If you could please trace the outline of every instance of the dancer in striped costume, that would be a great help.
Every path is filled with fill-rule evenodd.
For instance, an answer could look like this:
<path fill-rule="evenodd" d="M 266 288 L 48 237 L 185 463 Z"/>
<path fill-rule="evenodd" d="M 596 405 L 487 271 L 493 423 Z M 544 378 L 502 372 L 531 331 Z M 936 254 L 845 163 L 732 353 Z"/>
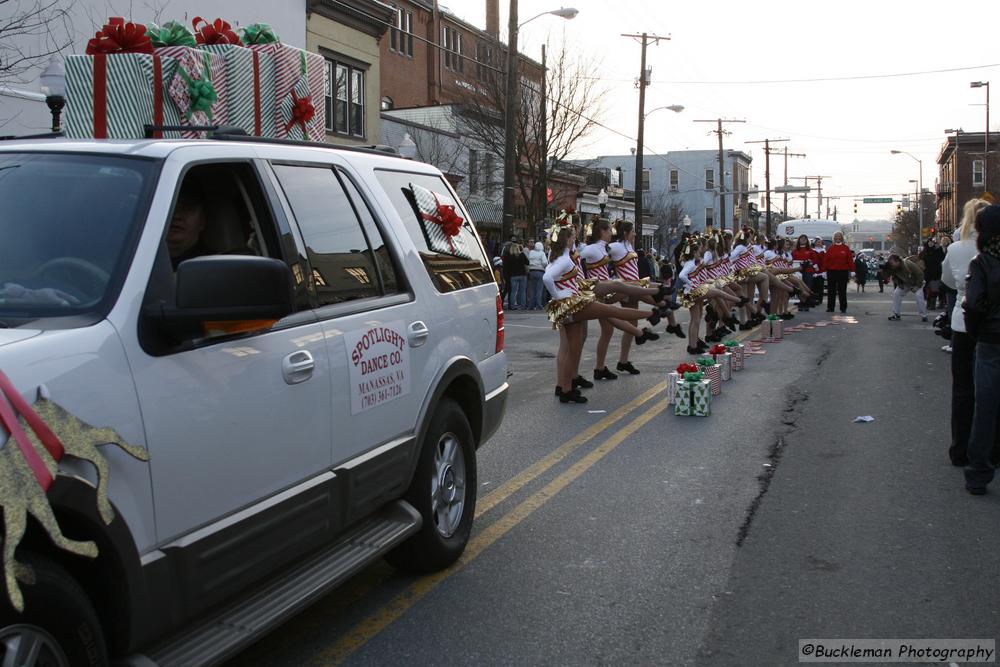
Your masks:
<path fill-rule="evenodd" d="M 660 320 L 657 310 L 643 311 L 623 308 L 598 302 L 593 293 L 580 288 L 580 272 L 571 255 L 576 232 L 572 224 L 554 226 L 555 238 L 550 250 L 550 263 L 544 272 L 543 281 L 551 297 L 546 307 L 546 311 L 555 328 L 565 332 L 566 353 L 557 359 L 557 367 L 559 398 L 562 403 L 585 403 L 587 399 L 573 385 L 583 348 L 583 324 L 590 319 L 608 319 L 616 328 L 620 328 L 635 338 L 636 344 L 640 345 L 653 338 L 649 329 L 640 329 L 631 322 L 645 318 L 654 326 Z"/>

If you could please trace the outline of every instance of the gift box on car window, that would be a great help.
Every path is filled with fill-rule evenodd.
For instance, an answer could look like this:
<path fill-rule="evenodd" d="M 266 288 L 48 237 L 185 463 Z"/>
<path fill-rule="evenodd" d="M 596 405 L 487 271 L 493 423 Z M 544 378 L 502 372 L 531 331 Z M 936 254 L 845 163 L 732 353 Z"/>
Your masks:
<path fill-rule="evenodd" d="M 433 252 L 470 259 L 474 257 L 473 244 L 477 242 L 467 222 L 460 216 L 457 203 L 450 195 L 436 192 L 411 183 L 408 188 L 427 246 Z"/>
<path fill-rule="evenodd" d="M 686 373 L 683 380 L 678 384 L 677 397 L 675 408 L 675 416 L 709 416 L 711 412 L 712 393 L 710 380 L 704 378 L 703 373 Z"/>
<path fill-rule="evenodd" d="M 176 111 L 170 102 L 167 88 L 178 64 L 175 59 L 155 52 L 144 25 L 126 22 L 121 17 L 113 17 L 88 43 L 85 55 L 70 55 L 65 58 L 66 80 L 66 111 L 65 134 L 73 138 L 132 139 L 144 137 L 144 124 L 160 125 L 177 123 Z"/>

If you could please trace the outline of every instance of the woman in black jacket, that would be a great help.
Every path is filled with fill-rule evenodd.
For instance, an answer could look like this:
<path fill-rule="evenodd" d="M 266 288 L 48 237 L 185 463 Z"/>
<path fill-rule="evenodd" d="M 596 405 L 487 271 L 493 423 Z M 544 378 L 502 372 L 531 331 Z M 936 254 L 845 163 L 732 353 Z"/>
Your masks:
<path fill-rule="evenodd" d="M 936 304 L 937 296 L 939 292 L 942 273 L 942 265 L 945 253 L 934 238 L 926 240 L 923 248 L 919 254 L 919 259 L 924 263 L 924 276 L 925 280 L 924 291 L 928 309 L 933 310 Z"/>
<path fill-rule="evenodd" d="M 972 259 L 966 284 L 966 295 L 963 303 L 967 333 L 976 341 L 974 378 L 975 404 L 972 428 L 968 444 L 968 465 L 965 470 L 966 489 L 973 495 L 982 495 L 995 473 L 989 459 L 994 440 L 1000 394 L 1000 205 L 991 205 L 979 212 L 976 221 L 978 255 Z"/>

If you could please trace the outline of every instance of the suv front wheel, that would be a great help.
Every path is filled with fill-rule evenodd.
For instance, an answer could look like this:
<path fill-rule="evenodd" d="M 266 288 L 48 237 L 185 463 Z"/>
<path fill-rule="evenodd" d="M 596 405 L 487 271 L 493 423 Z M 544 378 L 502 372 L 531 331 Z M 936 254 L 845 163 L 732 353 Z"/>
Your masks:
<path fill-rule="evenodd" d="M 477 486 L 476 455 L 472 432 L 468 420 L 458 403 L 449 398 L 443 398 L 437 407 L 431 419 L 411 486 L 404 497 L 423 516 L 423 524 L 419 532 L 388 554 L 387 559 L 394 566 L 407 571 L 422 572 L 436 571 L 449 566 L 460 557 L 469 539 L 475 511 Z"/>
<path fill-rule="evenodd" d="M 22 559 L 34 569 L 35 584 L 20 584 L 24 602 L 24 613 L 18 613 L 10 604 L 5 593 L 0 593 L 0 665 L 15 665 L 29 667 L 75 667 L 79 665 L 107 665 L 106 648 L 97 614 L 83 590 L 67 572 L 54 563 L 38 556 L 28 555 Z"/>

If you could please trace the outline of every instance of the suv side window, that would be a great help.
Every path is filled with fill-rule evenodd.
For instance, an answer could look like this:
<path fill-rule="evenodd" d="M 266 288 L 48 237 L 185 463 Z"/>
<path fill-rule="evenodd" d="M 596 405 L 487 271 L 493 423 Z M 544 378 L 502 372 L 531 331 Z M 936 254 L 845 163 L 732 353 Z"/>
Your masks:
<path fill-rule="evenodd" d="M 440 252 L 432 249 L 428 241 L 428 233 L 415 208 L 412 186 L 419 186 L 434 193 L 439 193 L 458 200 L 444 179 L 437 175 L 385 170 L 376 170 L 376 176 L 400 217 L 407 232 L 414 243 L 433 283 L 439 292 L 449 292 L 490 283 L 494 280 L 492 270 L 468 216 L 459 203 L 456 213 L 466 221 L 459 232 L 463 238 L 462 247 L 468 251 L 468 256 Z"/>
<path fill-rule="evenodd" d="M 332 167 L 273 164 L 274 171 L 280 183 L 297 222 L 305 245 L 319 305 L 323 306 L 353 300 L 377 297 L 383 294 L 379 273 L 373 260 L 373 254 L 351 202 Z"/>
<path fill-rule="evenodd" d="M 373 251 L 382 280 L 385 293 L 390 294 L 405 290 L 399 283 L 398 276 L 392 256 L 383 238 L 380 230 L 365 200 L 349 176 L 342 172 L 338 172 L 344 186 L 354 204 L 356 210 Z"/>

